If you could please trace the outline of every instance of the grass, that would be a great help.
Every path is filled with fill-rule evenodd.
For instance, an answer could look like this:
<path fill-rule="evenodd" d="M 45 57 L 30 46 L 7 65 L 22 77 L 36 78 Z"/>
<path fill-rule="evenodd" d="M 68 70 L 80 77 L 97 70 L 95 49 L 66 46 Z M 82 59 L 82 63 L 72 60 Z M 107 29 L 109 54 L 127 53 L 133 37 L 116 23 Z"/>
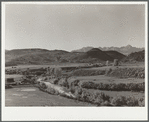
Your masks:
<path fill-rule="evenodd" d="M 73 107 L 78 106 L 95 106 L 95 105 L 88 103 L 75 100 L 66 98 L 61 96 L 54 95 L 48 94 L 45 92 L 40 91 L 38 88 L 34 87 L 27 87 L 27 88 L 22 86 L 23 87 L 19 87 L 10 89 L 6 89 L 5 92 L 5 105 L 8 106 L 16 106 L 16 107 L 20 106 L 24 107 L 23 106 L 27 107 L 25 106 L 40 106 L 38 107 L 43 106 L 43 107 L 46 106 L 75 106 Z M 25 89 L 30 89 L 28 88 L 32 89 L 35 89 L 35 91 L 22 91 Z"/>
<path fill-rule="evenodd" d="M 23 75 L 19 75 L 15 74 L 16 75 L 5 75 L 5 78 L 19 78 L 23 77 Z"/>

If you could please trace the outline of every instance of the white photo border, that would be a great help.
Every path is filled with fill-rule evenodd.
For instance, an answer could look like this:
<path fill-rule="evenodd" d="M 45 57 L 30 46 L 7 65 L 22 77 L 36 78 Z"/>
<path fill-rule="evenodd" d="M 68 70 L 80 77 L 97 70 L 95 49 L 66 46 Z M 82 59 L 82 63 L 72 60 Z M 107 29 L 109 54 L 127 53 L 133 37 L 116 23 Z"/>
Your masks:
<path fill-rule="evenodd" d="M 3 2 L 1 3 L 2 13 L 2 24 L 1 22 L 2 28 L 2 42 L 1 59 L 2 63 L 1 80 L 1 89 L 2 103 L 1 107 L 2 115 L 2 121 L 56 121 L 65 120 L 63 121 L 72 120 L 85 120 L 89 121 L 98 120 L 102 121 L 109 120 L 109 121 L 116 120 L 147 120 L 148 118 L 148 2 L 136 2 L 132 1 L 128 2 L 80 2 L 30 2 L 23 2 L 19 1 L 21 2 Z M 114 4 L 119 5 L 124 4 L 128 5 L 132 4 L 134 5 L 141 4 L 145 5 L 145 75 L 145 107 L 5 107 L 5 5 L 7 4 L 58 4 L 102 4 L 107 5 Z"/>

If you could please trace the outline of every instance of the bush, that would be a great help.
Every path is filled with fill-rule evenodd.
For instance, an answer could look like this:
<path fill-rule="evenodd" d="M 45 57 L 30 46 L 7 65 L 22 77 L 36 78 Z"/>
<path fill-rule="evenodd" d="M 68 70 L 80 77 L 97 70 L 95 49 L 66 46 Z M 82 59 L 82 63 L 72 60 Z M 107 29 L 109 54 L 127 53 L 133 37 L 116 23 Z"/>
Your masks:
<path fill-rule="evenodd" d="M 133 97 L 129 97 L 128 99 L 127 97 L 127 103 L 126 101 L 127 105 L 128 106 L 139 106 L 139 101 Z"/>
<path fill-rule="evenodd" d="M 105 75 L 109 75 L 112 71 L 111 67 L 109 70 L 108 68 L 105 72 Z"/>
<path fill-rule="evenodd" d="M 90 96 L 90 93 L 84 90 L 83 90 L 81 95 L 81 99 L 85 102 L 90 102 L 90 98 L 89 100 Z"/>
<path fill-rule="evenodd" d="M 50 83 L 54 84 L 58 84 L 59 80 L 58 78 L 54 78 L 56 79 L 52 79 L 51 78 Z"/>
<path fill-rule="evenodd" d="M 74 93 L 77 99 L 80 100 L 81 98 L 82 93 L 82 89 L 78 87 L 75 89 L 75 93 Z"/>
<path fill-rule="evenodd" d="M 63 78 L 58 81 L 58 85 L 69 88 L 69 85 L 67 81 L 67 78 Z"/>
<path fill-rule="evenodd" d="M 106 96 L 103 92 L 95 92 L 93 93 L 89 92 L 86 90 L 79 87 L 73 87 L 73 92 L 70 93 L 73 93 L 76 97 L 76 99 L 82 101 L 92 103 L 98 105 L 100 105 L 106 101 L 110 102 L 110 98 L 107 94 Z"/>
<path fill-rule="evenodd" d="M 115 106 L 139 106 L 139 101 L 133 97 L 128 97 L 120 96 L 118 97 L 114 97 L 111 101 L 111 103 Z"/>
<path fill-rule="evenodd" d="M 47 89 L 47 86 L 43 83 L 41 83 L 40 86 L 42 89 Z"/>
<path fill-rule="evenodd" d="M 62 69 L 58 67 L 56 68 L 54 68 L 54 73 L 55 77 L 61 77 L 62 75 Z"/>
<path fill-rule="evenodd" d="M 121 106 L 126 105 L 126 101 L 127 103 L 126 98 L 127 97 L 121 96 L 119 97 L 114 97 L 111 101 L 112 104 L 116 106 Z"/>
<path fill-rule="evenodd" d="M 87 82 L 82 82 L 81 85 L 82 88 L 93 89 L 97 89 L 97 87 L 95 83 L 93 82 L 89 82 L 91 81 Z"/>
<path fill-rule="evenodd" d="M 72 87 L 75 86 L 73 87 L 78 86 L 79 86 L 79 83 L 80 81 L 76 79 L 72 82 L 71 82 L 70 86 Z"/>
<path fill-rule="evenodd" d="M 94 93 L 95 99 L 98 98 L 102 99 L 104 101 L 110 101 L 110 96 L 106 95 L 102 92 L 96 92 Z"/>
<path fill-rule="evenodd" d="M 142 106 L 144 107 L 145 105 L 145 99 L 144 98 L 140 98 L 139 101 L 139 106 L 143 107 Z"/>

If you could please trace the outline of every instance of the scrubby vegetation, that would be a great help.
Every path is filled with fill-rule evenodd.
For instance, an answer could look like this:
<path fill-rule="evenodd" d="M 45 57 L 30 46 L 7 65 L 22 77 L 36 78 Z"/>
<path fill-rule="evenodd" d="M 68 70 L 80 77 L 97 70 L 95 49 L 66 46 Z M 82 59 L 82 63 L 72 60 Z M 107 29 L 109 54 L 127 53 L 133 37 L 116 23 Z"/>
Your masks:
<path fill-rule="evenodd" d="M 75 95 L 77 100 L 88 102 L 95 104 L 99 106 L 144 106 L 145 102 L 144 103 L 144 99 L 137 99 L 134 97 L 127 97 L 123 96 L 111 97 L 102 92 L 92 92 L 94 93 L 89 92 L 85 89 L 79 87 L 75 87 L 73 92 Z"/>
<path fill-rule="evenodd" d="M 145 102 L 144 98 L 138 99 L 131 97 L 120 96 L 112 97 L 108 95 L 107 95 L 103 92 L 98 91 L 98 90 L 117 91 L 137 91 L 135 92 L 145 91 L 145 83 L 96 83 L 91 81 L 89 82 L 80 82 L 80 80 L 73 78 L 69 77 L 72 76 L 88 76 L 103 75 L 121 78 L 126 78 L 130 77 L 135 78 L 145 78 L 144 74 L 145 74 L 144 68 L 116 68 L 105 70 L 90 70 L 80 69 L 78 68 L 73 71 L 75 72 L 71 72 L 71 75 L 65 77 L 61 68 L 54 68 L 56 69 L 50 68 L 31 69 L 27 69 L 23 71 L 21 71 L 15 68 L 12 69 L 14 70 L 6 70 L 6 73 L 14 74 L 16 73 L 25 75 L 22 82 L 20 83 L 28 83 L 32 84 L 39 83 L 36 85 L 40 88 L 39 89 L 50 94 L 54 95 L 58 95 L 81 101 L 88 102 L 94 104 L 98 106 L 144 106 Z M 97 89 L 96 92 L 91 92 L 87 89 Z M 38 79 L 39 77 L 40 81 L 38 82 L 37 78 Z M 73 70 L 71 69 L 65 69 L 66 70 Z M 44 83 L 41 82 L 46 82 Z M 48 87 L 46 86 L 49 85 Z"/>
<path fill-rule="evenodd" d="M 120 97 L 115 97 L 111 100 L 111 104 L 113 104 L 115 106 L 139 106 L 139 100 L 134 98 L 135 97 L 130 97 L 118 96 Z"/>
<path fill-rule="evenodd" d="M 145 91 L 145 85 L 144 81 L 143 83 L 126 83 L 128 84 L 122 83 L 117 83 L 119 84 L 113 83 L 101 83 L 87 82 L 82 82 L 81 85 L 82 88 L 91 89 L 107 90 L 114 91 Z"/>
<path fill-rule="evenodd" d="M 88 102 L 94 104 L 98 106 L 143 106 L 145 105 L 144 100 L 145 99 L 137 99 L 133 97 L 127 97 L 121 96 L 115 97 L 111 97 L 102 92 L 94 92 L 92 93 L 90 92 L 86 89 L 82 88 L 78 86 L 69 87 L 71 88 L 64 90 L 68 92 L 59 92 L 54 88 L 51 87 L 47 88 L 47 87 L 44 83 L 40 83 L 40 90 L 47 92 L 50 94 L 54 95 L 58 95 L 69 98 L 74 99 L 85 102 Z"/>
<path fill-rule="evenodd" d="M 145 60 L 145 50 L 137 52 L 134 52 L 130 54 L 126 57 L 121 60 L 124 62 L 136 62 L 136 61 L 140 62 L 144 62 Z"/>
<path fill-rule="evenodd" d="M 145 78 L 145 69 L 143 68 L 117 68 L 115 69 L 109 69 L 107 70 L 105 75 L 113 77 L 124 78 Z"/>
<path fill-rule="evenodd" d="M 132 84 L 134 83 L 125 84 L 119 83 L 121 84 L 97 84 L 93 82 L 81 82 L 80 84 L 80 81 L 76 79 L 69 79 L 70 82 L 68 82 L 68 79 L 64 78 L 58 81 L 58 85 L 65 89 L 65 92 L 57 92 L 54 88 L 50 87 L 48 91 L 46 86 L 41 84 L 41 90 L 45 91 L 51 94 L 57 95 L 58 93 L 60 96 L 67 97 L 73 99 L 80 100 L 78 101 L 88 102 L 94 104 L 98 106 L 144 106 L 145 104 L 144 100 L 142 97 L 141 99 L 133 97 L 127 97 L 123 96 L 111 97 L 102 92 L 99 91 L 91 92 L 86 89 L 88 89 L 92 88 L 93 89 L 107 90 L 118 91 L 128 90 L 129 91 L 144 91 L 145 87 L 145 85 L 144 83 Z M 46 89 L 47 90 L 44 90 L 42 89 Z M 69 95 L 70 94 L 72 95 Z"/>
<path fill-rule="evenodd" d="M 104 75 L 105 74 L 105 70 L 77 70 L 75 71 L 70 75 L 75 76 L 91 76 L 100 75 Z"/>
<path fill-rule="evenodd" d="M 72 75 L 70 76 L 91 76 L 104 75 L 112 77 L 123 78 L 143 78 L 144 80 L 145 76 L 145 69 L 143 68 L 120 68 L 116 67 L 118 68 L 110 68 L 106 70 L 88 70 L 82 69 L 76 70 L 70 74 Z"/>

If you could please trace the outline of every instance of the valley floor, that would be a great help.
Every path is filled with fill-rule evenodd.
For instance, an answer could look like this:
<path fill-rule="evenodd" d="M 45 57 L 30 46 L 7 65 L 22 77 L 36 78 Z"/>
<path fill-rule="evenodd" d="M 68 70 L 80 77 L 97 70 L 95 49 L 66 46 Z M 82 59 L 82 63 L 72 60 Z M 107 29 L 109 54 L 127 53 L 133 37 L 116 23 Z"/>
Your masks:
<path fill-rule="evenodd" d="M 31 106 L 38 106 L 42 107 L 47 106 L 45 107 L 50 106 L 50 107 L 53 106 L 96 106 L 89 103 L 83 102 L 82 102 L 75 100 L 70 99 L 63 97 L 55 95 L 52 95 L 45 92 L 40 91 L 38 88 L 31 86 L 25 87 L 21 86 L 23 87 L 19 87 L 8 89 L 5 90 L 5 106 L 18 106 L 24 107 Z"/>
<path fill-rule="evenodd" d="M 94 105 L 89 103 L 71 99 L 57 95 L 52 95 L 47 93 L 40 90 L 36 87 L 32 86 L 15 86 L 14 88 L 8 89 L 5 90 L 5 106 L 50 106 L 48 107 L 53 106 L 96 106 Z M 137 78 L 127 78 L 121 79 L 120 78 L 105 76 L 106 75 L 87 76 L 79 75 L 77 76 L 71 76 L 73 77 L 81 82 L 88 82 L 90 81 L 98 84 L 99 83 L 103 83 L 108 84 L 113 83 L 118 84 L 123 83 L 127 84 L 128 83 L 141 83 L 145 82 L 145 79 Z M 126 91 L 111 91 L 92 89 L 88 89 L 86 90 L 92 93 L 98 91 L 102 92 L 111 97 L 124 96 L 129 97 L 127 96 L 138 98 L 136 99 L 141 99 L 141 98 L 145 99 L 145 93 L 141 91 L 135 92 L 130 91 L 132 90 Z M 103 67 L 87 68 L 83 68 L 80 70 L 100 70 L 112 68 L 113 67 L 108 66 L 107 67 Z M 137 66 L 138 65 L 132 66 L 134 65 L 128 66 L 129 65 L 123 66 L 119 66 L 119 68 L 144 68 L 144 65 L 142 64 Z M 42 65 L 36 66 L 18 66 L 15 68 L 22 69 L 29 67 L 35 69 L 33 68 L 38 68 L 36 69 L 43 67 L 47 67 L 47 65 L 41 66 Z M 16 82 L 17 80 L 18 82 L 23 75 L 18 75 L 14 74 L 16 75 L 5 75 L 6 78 L 15 78 Z M 77 65 L 78 67 L 78 64 L 73 64 L 75 65 L 71 65 L 72 67 Z M 10 68 L 10 71 L 12 68 L 10 67 L 5 68 L 8 69 Z"/>

